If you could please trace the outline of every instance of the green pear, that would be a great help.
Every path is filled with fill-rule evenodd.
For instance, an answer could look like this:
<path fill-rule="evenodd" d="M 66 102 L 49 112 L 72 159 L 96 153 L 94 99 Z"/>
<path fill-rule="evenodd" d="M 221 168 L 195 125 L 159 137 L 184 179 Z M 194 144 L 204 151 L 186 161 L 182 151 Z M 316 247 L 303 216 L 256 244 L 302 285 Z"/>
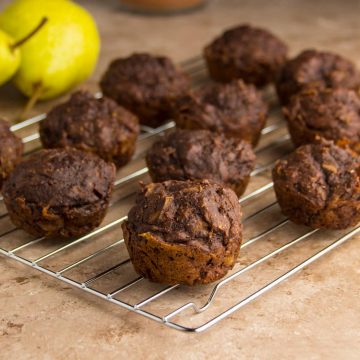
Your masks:
<path fill-rule="evenodd" d="M 5 83 L 12 78 L 18 69 L 20 65 L 20 52 L 19 48 L 13 48 L 12 46 L 15 42 L 13 38 L 6 33 L 0 30 L 0 85 Z"/>
<path fill-rule="evenodd" d="M 100 41 L 96 25 L 91 15 L 78 5 L 69 0 L 15 0 L 6 7 L 0 15 L 0 27 L 16 39 L 23 37 L 38 24 L 41 19 L 45 17 L 48 21 L 36 35 L 24 43 L 21 48 L 21 61 L 19 69 L 14 78 L 15 85 L 27 96 L 33 99 L 47 99 L 55 97 L 70 90 L 74 86 L 82 82 L 91 75 L 96 65 L 100 46 Z"/>
<path fill-rule="evenodd" d="M 15 41 L 11 36 L 4 32 L 0 30 L 0 86 L 6 82 L 14 76 L 20 65 L 21 58 L 20 47 L 28 41 L 32 37 L 44 26 L 47 21 L 47 18 L 43 18 L 36 28 L 35 28 L 23 38 L 19 40 Z"/>

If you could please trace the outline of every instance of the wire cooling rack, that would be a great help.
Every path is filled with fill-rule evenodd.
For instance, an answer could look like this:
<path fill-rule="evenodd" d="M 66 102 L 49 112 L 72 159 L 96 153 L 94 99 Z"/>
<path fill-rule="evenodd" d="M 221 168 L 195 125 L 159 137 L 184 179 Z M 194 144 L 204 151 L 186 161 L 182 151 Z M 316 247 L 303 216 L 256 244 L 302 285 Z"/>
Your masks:
<path fill-rule="evenodd" d="M 274 96 L 270 90 L 265 95 L 271 106 L 269 121 L 263 131 L 260 144 L 256 150 L 258 162 L 247 191 L 240 201 L 244 211 L 245 238 L 239 259 L 234 268 L 226 277 L 214 284 L 192 287 L 176 285 L 168 286 L 151 283 L 134 272 L 125 246 L 120 226 L 133 202 L 139 180 L 149 181 L 144 159 L 146 149 L 160 136 L 175 125 L 172 121 L 156 129 L 143 126 L 137 145 L 137 150 L 131 163 L 119 170 L 109 211 L 102 225 L 90 233 L 72 241 L 56 241 L 43 238 L 33 238 L 13 226 L 8 217 L 2 198 L 0 198 L 0 253 L 12 259 L 104 300 L 175 329 L 190 332 L 202 332 L 243 307 L 348 240 L 360 230 L 360 226 L 346 231 L 327 232 L 320 230 L 313 230 L 293 224 L 281 214 L 275 199 L 269 170 L 273 167 L 275 160 L 282 157 L 292 149 L 284 123 L 281 118 Z M 27 156 L 40 148 L 39 136 L 36 127 L 47 115 L 42 114 L 15 125 L 11 129 L 22 137 Z M 207 81 L 205 66 L 199 56 L 182 63 L 182 67 L 190 74 L 195 86 Z"/>

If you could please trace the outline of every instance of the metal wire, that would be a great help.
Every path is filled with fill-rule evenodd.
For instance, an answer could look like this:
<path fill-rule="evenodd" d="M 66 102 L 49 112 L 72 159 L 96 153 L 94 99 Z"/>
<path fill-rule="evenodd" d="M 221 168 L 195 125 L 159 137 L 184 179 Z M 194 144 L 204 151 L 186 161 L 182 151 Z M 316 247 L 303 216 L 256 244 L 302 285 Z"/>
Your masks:
<path fill-rule="evenodd" d="M 95 237 L 101 237 L 104 233 L 113 229 L 126 220 L 126 216 L 122 216 L 67 244 L 59 247 L 34 259 L 24 257 L 20 255 L 23 251 L 42 245 L 43 237 L 31 240 L 21 245 L 14 246 L 7 250 L 1 246 L 1 242 L 6 236 L 16 232 L 16 228 L 8 229 L 0 235 L 0 253 L 14 260 L 26 265 L 109 302 L 175 329 L 190 332 L 201 332 L 206 330 L 292 276 L 297 272 L 342 244 L 360 231 L 360 226 L 341 235 L 334 241 L 303 261 L 299 261 L 298 264 L 250 294 L 236 301 L 224 311 L 217 311 L 215 299 L 221 295 L 221 290 L 226 286 L 230 286 L 240 279 L 242 275 L 250 271 L 254 271 L 259 265 L 264 264 L 278 254 L 285 252 L 296 245 L 306 246 L 305 241 L 322 230 L 310 230 L 287 241 L 265 255 L 258 258 L 249 264 L 235 271 L 215 284 L 203 303 L 199 306 L 195 300 L 189 301 L 179 306 L 174 306 L 165 316 L 144 308 L 165 298 L 176 289 L 181 292 L 182 287 L 178 284 L 165 286 L 158 290 L 133 303 L 127 302 L 118 298 L 124 293 L 141 289 L 147 280 L 140 276 L 135 275 L 132 279 L 114 289 L 104 292 L 97 290 L 96 287 L 103 279 L 119 270 L 126 272 L 126 266 L 130 264 L 130 260 L 126 252 L 124 259 L 82 281 L 76 280 L 68 274 L 87 263 L 113 251 L 119 251 L 125 240 L 121 238 L 86 255 L 72 262 L 62 261 L 62 267 L 54 270 L 44 265 L 45 261 L 55 256 L 65 256 L 65 250 L 69 251 L 82 246 Z M 282 217 L 275 223 L 265 226 L 257 220 L 267 212 L 278 211 L 276 201 L 270 200 L 245 218 L 243 223 L 255 222 L 258 226 L 255 234 L 243 243 L 242 250 L 255 244 L 261 244 L 261 240 L 273 235 L 281 229 L 286 233 L 286 227 L 291 225 L 290 221 Z M 255 204 L 254 199 L 261 198 L 274 187 L 272 182 L 267 182 L 242 197 L 239 201 L 244 207 Z M 182 323 L 188 318 L 185 311 L 190 309 L 195 313 L 207 313 L 211 308 L 215 315 L 211 314 L 209 319 L 196 326 L 187 326 Z M 200 57 L 196 57 L 186 61 L 183 65 L 191 74 L 193 78 L 204 72 L 204 66 Z M 173 127 L 175 123 L 171 122 L 155 129 L 143 126 L 139 141 L 156 136 Z M 286 143 L 289 139 L 289 135 L 283 135 L 270 143 L 257 149 L 257 155 L 267 154 Z M 116 180 L 115 184 L 117 188 L 136 180 L 147 173 L 148 169 L 144 167 Z M 18 131 L 39 123 L 47 116 L 42 114 L 10 127 L 12 131 Z M 273 134 L 284 126 L 281 121 L 270 125 L 263 129 L 263 135 Z M 258 166 L 250 176 L 257 176 L 265 172 L 273 166 L 274 161 Z M 31 143 L 39 139 L 39 134 L 35 132 L 23 138 L 25 144 Z M 0 220 L 4 219 L 8 214 L 1 214 Z M 102 97 L 101 93 L 97 93 L 96 97 Z M 119 205 L 116 201 L 112 206 Z M 14 239 L 21 237 L 13 235 Z"/>

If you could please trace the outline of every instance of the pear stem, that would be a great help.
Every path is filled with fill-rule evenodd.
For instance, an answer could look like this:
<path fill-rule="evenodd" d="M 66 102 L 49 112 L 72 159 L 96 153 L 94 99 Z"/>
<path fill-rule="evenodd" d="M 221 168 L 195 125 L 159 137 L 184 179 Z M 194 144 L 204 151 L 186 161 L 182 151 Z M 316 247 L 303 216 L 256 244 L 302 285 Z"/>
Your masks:
<path fill-rule="evenodd" d="M 40 82 L 39 82 L 35 84 L 33 88 L 34 89 L 33 93 L 26 104 L 19 117 L 21 119 L 19 120 L 24 120 L 28 113 L 34 106 L 40 97 L 43 90 L 43 84 Z"/>
<path fill-rule="evenodd" d="M 32 37 L 48 22 L 48 18 L 47 17 L 43 17 L 39 24 L 28 34 L 26 36 L 12 44 L 10 48 L 13 51 L 17 48 L 22 45 Z"/>

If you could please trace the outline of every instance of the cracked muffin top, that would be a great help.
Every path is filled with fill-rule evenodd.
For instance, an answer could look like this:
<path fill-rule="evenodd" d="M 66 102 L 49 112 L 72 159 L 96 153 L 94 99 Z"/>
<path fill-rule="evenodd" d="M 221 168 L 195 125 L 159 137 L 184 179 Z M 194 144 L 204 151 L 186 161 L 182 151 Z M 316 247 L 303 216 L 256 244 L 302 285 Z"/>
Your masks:
<path fill-rule="evenodd" d="M 338 203 L 343 201 L 360 202 L 360 158 L 348 150 L 335 145 L 332 141 L 327 141 L 320 138 L 317 143 L 305 145 L 298 148 L 285 159 L 277 162 L 273 172 L 274 179 L 277 183 L 277 188 L 295 194 L 301 199 L 313 207 L 319 209 L 332 206 L 332 203 Z"/>
<path fill-rule="evenodd" d="M 241 80 L 237 80 L 227 84 L 211 84 L 194 91 L 183 98 L 179 99 L 177 108 L 174 116 L 176 123 L 180 128 L 195 129 L 207 129 L 212 131 L 225 133 L 227 136 L 240 138 L 253 144 L 257 143 L 261 131 L 265 124 L 268 108 L 262 97 L 261 93 L 252 85 L 247 85 Z"/>
<path fill-rule="evenodd" d="M 18 165 L 11 174 L 4 184 L 4 196 L 10 201 L 20 201 L 25 202 L 35 207 L 40 207 L 54 210 L 56 212 L 61 209 L 65 210 L 68 207 L 78 207 L 87 205 L 102 201 L 107 202 L 109 199 L 115 175 L 115 167 L 93 154 L 73 149 L 54 149 L 52 150 L 42 150 Z"/>
<path fill-rule="evenodd" d="M 172 112 L 172 108 L 174 99 L 184 94 L 190 87 L 190 82 L 187 76 L 177 69 L 173 63 L 169 58 L 162 56 L 155 56 L 144 53 L 136 53 L 128 57 L 116 59 L 112 62 L 102 78 L 100 84 L 102 90 L 105 95 L 115 100 L 120 104 L 139 116 L 140 121 L 142 124 L 155 127 L 170 119 Z"/>
<path fill-rule="evenodd" d="M 250 26 L 245 24 L 227 30 L 205 48 L 204 54 L 209 66 L 210 73 L 214 79 L 218 81 L 227 82 L 237 78 L 242 78 L 245 82 L 254 84 L 257 86 L 262 86 L 274 80 L 277 74 L 287 58 L 287 46 L 278 38 L 270 32 L 264 29 Z"/>
<path fill-rule="evenodd" d="M 95 153 L 105 160 L 114 162 L 118 166 L 122 166 L 129 160 L 135 149 L 135 143 L 140 130 L 137 117 L 119 105 L 114 101 L 105 97 L 97 99 L 90 92 L 84 91 L 78 91 L 73 94 L 68 101 L 53 108 L 48 114 L 46 118 L 40 124 L 40 134 L 42 143 L 45 148 L 64 148 L 73 147 L 81 150 Z"/>
<path fill-rule="evenodd" d="M 352 90 L 341 88 L 323 88 L 311 88 L 302 91 L 293 97 L 287 108 L 284 108 L 284 114 L 287 119 L 293 140 L 296 145 L 312 142 L 318 136 L 331 140 L 347 143 L 354 148 L 358 147 L 360 151 L 360 99 L 356 93 Z"/>
<path fill-rule="evenodd" d="M 207 179 L 231 187 L 236 191 L 236 187 L 249 176 L 255 165 L 255 155 L 251 147 L 247 142 L 232 138 L 228 138 L 221 134 L 217 134 L 207 130 L 187 130 L 177 129 L 167 134 L 153 145 L 148 152 L 146 158 L 150 173 L 154 181 L 163 181 L 171 179 L 178 180 L 182 180 Z"/>
<path fill-rule="evenodd" d="M 177 243 L 200 248 L 206 251 L 216 251 L 220 248 L 226 247 L 229 242 L 235 241 L 240 243 L 242 238 L 242 230 L 241 219 L 242 215 L 241 208 L 236 195 L 231 189 L 224 188 L 220 185 L 206 181 L 179 181 L 172 180 L 161 183 L 152 183 L 142 187 L 136 198 L 136 204 L 129 212 L 127 224 L 130 233 L 145 237 L 150 233 L 160 241 L 167 243 Z"/>
<path fill-rule="evenodd" d="M 284 105 L 290 102 L 292 96 L 306 87 L 333 88 L 345 88 L 358 90 L 360 86 L 360 74 L 352 62 L 332 52 L 326 52 L 310 49 L 302 52 L 297 56 L 286 63 L 283 67 L 277 82 L 277 90 L 280 100 Z"/>

